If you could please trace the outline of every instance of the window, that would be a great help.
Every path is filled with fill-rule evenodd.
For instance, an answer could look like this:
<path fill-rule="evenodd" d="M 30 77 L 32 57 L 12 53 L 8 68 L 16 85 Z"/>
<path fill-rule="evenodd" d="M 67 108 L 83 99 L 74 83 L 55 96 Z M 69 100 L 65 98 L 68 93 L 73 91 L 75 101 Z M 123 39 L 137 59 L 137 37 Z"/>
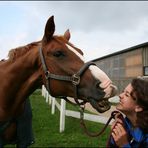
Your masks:
<path fill-rule="evenodd" d="M 144 76 L 148 76 L 148 66 L 145 66 L 144 69 Z"/>

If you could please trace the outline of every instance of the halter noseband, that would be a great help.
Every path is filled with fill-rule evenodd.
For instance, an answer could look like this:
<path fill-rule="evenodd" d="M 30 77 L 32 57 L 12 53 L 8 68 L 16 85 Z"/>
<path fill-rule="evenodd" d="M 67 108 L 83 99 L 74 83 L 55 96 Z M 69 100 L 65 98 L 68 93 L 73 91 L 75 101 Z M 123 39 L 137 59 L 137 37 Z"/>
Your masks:
<path fill-rule="evenodd" d="M 64 81 L 68 81 L 72 82 L 73 85 L 75 90 L 75 98 L 74 96 L 75 102 L 79 105 L 83 104 L 82 103 L 84 104 L 84 102 L 80 103 L 78 100 L 77 87 L 80 83 L 81 79 L 80 78 L 83 74 L 88 68 L 91 65 L 96 65 L 96 64 L 92 62 L 88 62 L 83 65 L 77 73 L 72 75 L 73 76 L 68 76 L 58 75 L 50 73 L 47 67 L 44 57 L 43 53 L 41 48 L 39 48 L 39 52 L 43 68 L 46 80 L 46 86 L 49 93 L 51 92 L 50 89 L 49 83 L 50 79 L 54 79 Z"/>

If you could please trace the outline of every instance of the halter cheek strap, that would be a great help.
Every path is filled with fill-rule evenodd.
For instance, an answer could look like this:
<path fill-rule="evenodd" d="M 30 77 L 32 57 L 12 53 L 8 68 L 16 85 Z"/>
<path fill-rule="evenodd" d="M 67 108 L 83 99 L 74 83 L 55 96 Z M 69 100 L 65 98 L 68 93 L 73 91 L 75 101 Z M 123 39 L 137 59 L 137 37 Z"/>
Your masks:
<path fill-rule="evenodd" d="M 46 80 L 47 80 L 46 74 L 47 76 L 48 71 L 44 58 L 42 51 L 41 47 L 40 49 L 39 47 L 39 53 L 41 61 L 43 68 Z M 50 93 L 49 85 L 49 81 L 46 81 L 46 87 L 49 93 Z"/>
<path fill-rule="evenodd" d="M 77 73 L 72 75 L 73 76 L 68 76 L 58 75 L 50 73 L 45 62 L 44 56 L 41 48 L 39 48 L 40 59 L 41 59 L 42 64 L 46 80 L 46 86 L 49 93 L 51 94 L 50 87 L 50 79 L 54 79 L 62 81 L 68 81 L 72 83 L 74 87 L 75 93 L 75 98 L 74 96 L 75 101 L 78 105 L 82 105 L 81 104 L 78 100 L 78 94 L 77 89 L 78 91 L 78 86 L 80 83 L 80 78 L 83 74 L 88 68 L 91 65 L 96 65 L 95 63 L 91 62 L 89 62 L 85 63 Z"/>

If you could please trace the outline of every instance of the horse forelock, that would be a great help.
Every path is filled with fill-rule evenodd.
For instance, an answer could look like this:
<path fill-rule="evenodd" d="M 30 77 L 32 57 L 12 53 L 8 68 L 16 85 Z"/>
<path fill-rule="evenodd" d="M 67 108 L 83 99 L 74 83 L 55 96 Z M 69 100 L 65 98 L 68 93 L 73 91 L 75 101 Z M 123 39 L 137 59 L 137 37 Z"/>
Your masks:
<path fill-rule="evenodd" d="M 13 61 L 22 56 L 25 54 L 34 47 L 38 45 L 40 42 L 39 40 L 39 42 L 35 42 L 28 44 L 27 45 L 18 47 L 10 50 L 8 54 L 9 60 L 12 61 Z"/>

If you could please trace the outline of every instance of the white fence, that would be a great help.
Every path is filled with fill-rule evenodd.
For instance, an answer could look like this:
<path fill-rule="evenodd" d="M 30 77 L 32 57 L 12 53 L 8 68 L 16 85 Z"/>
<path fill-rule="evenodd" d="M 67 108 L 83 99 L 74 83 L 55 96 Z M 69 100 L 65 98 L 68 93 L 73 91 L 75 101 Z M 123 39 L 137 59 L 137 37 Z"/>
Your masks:
<path fill-rule="evenodd" d="M 46 99 L 46 102 L 50 104 L 48 105 L 51 105 L 51 113 L 54 114 L 55 112 L 55 107 L 57 107 L 60 112 L 60 126 L 59 131 L 62 132 L 64 131 L 65 127 L 65 116 L 70 116 L 76 118 L 80 118 L 80 112 L 76 111 L 68 110 L 66 108 L 66 101 L 63 99 L 61 99 L 61 103 L 60 104 L 55 100 L 57 99 L 53 97 L 49 94 L 43 84 L 42 89 L 42 97 L 43 95 Z M 87 120 L 101 123 L 105 124 L 107 122 L 108 118 L 109 117 L 105 117 L 97 115 L 92 114 L 84 113 L 84 119 Z"/>

